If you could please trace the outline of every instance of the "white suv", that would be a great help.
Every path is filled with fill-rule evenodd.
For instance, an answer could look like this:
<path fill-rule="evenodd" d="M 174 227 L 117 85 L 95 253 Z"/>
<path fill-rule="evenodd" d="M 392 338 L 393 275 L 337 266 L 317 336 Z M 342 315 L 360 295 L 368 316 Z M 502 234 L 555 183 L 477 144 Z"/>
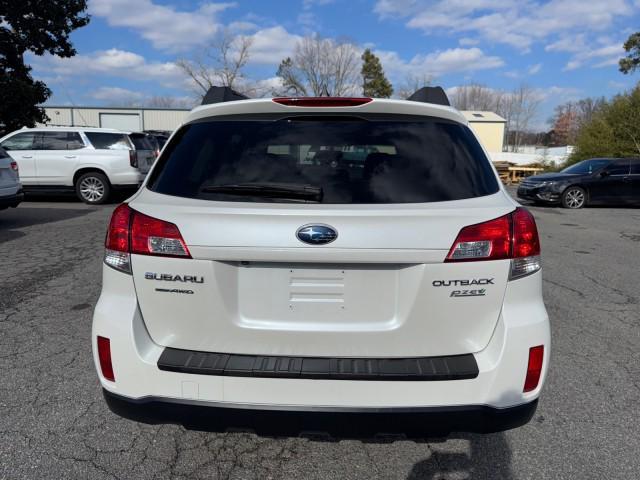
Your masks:
<path fill-rule="evenodd" d="M 0 139 L 0 144 L 14 159 L 18 163 L 25 192 L 58 193 L 74 191 L 81 200 L 89 204 L 100 204 L 107 201 L 113 189 L 138 188 L 155 159 L 154 151 L 138 151 L 128 132 L 121 132 L 116 130 L 81 127 L 43 127 L 17 130 Z"/>
<path fill-rule="evenodd" d="M 494 431 L 525 424 L 533 415 L 548 367 L 550 338 L 548 319 L 541 293 L 540 246 L 534 218 L 506 193 L 480 144 L 459 112 L 444 104 L 442 89 L 425 89 L 408 101 L 362 98 L 282 98 L 234 101 L 196 107 L 169 141 L 140 191 L 113 212 L 106 240 L 102 292 L 94 312 L 92 336 L 95 362 L 108 404 L 118 413 L 149 409 L 150 403 L 309 411 L 420 412 L 445 417 L 455 430 Z"/>

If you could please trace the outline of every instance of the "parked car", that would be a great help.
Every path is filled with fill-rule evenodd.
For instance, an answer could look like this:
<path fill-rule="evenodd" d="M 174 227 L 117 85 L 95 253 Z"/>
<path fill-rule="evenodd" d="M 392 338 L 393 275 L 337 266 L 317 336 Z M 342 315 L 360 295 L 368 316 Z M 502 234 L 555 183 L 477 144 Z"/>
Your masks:
<path fill-rule="evenodd" d="M 90 204 L 100 204 L 107 201 L 113 189 L 137 189 L 153 161 L 148 159 L 149 151 L 137 152 L 127 132 L 122 132 L 117 130 L 82 127 L 42 127 L 40 128 L 25 128 L 11 133 L 0 139 L 0 144 L 18 164 L 20 168 L 22 182 L 26 193 L 57 193 L 74 192 L 84 202 Z"/>
<path fill-rule="evenodd" d="M 550 333 L 541 291 L 540 245 L 534 217 L 508 195 L 463 115 L 443 102 L 443 89 L 426 89 L 415 101 L 361 98 L 278 98 L 205 105 L 193 111 L 166 146 L 139 192 L 114 210 L 107 232 L 101 295 L 94 312 L 92 338 L 96 368 L 110 408 L 134 418 L 158 403 L 258 409 L 376 413 L 423 412 L 463 430 L 497 431 L 527 423 L 535 410 L 548 368 Z M 369 151 L 361 169 L 330 162 L 309 162 L 306 157 L 311 144 L 320 152 Z M 237 99 L 239 94 L 216 97 Z"/>
<path fill-rule="evenodd" d="M 559 204 L 566 208 L 577 209 L 590 205 L 640 205 L 640 158 L 598 158 L 581 161 L 557 173 L 547 173 L 528 177 L 518 187 L 517 196 L 522 199 L 544 204 Z"/>
<path fill-rule="evenodd" d="M 155 139 L 158 145 L 159 149 L 160 152 L 170 137 L 171 136 L 171 132 L 159 130 L 145 130 L 145 132 Z"/>
<path fill-rule="evenodd" d="M 133 145 L 136 152 L 137 166 L 142 173 L 147 174 L 159 154 L 159 149 L 156 140 L 151 136 L 145 133 L 131 132 L 128 135 Z"/>
<path fill-rule="evenodd" d="M 17 207 L 23 199 L 22 187 L 19 176 L 19 168 L 17 162 L 10 157 L 2 147 L 0 147 L 0 210 L 6 209 L 10 207 Z"/>

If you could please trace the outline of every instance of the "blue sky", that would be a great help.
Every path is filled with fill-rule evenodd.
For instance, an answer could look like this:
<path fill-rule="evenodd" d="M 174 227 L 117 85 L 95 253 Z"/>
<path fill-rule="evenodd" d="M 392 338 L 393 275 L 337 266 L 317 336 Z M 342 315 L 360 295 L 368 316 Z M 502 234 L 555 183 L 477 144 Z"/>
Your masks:
<path fill-rule="evenodd" d="M 50 104 L 108 105 L 160 95 L 184 98 L 193 96 L 193 89 L 173 62 L 178 58 L 194 55 L 226 29 L 253 38 L 248 74 L 253 79 L 272 83 L 279 61 L 291 53 L 296 42 L 306 34 L 346 38 L 360 47 L 370 47 L 377 53 L 389 78 L 398 86 L 410 76 L 432 76 L 436 84 L 449 88 L 474 82 L 498 89 L 512 89 L 523 82 L 537 89 L 543 102 L 536 124 L 542 128 L 557 103 L 589 96 L 610 96 L 631 87 L 639 78 L 618 73 L 617 61 L 623 54 L 622 43 L 638 26 L 640 18 L 640 0 L 555 0 L 547 2 L 524 0 L 462 0 L 440 1 L 414 0 L 241 0 L 222 2 L 179 0 L 89 0 L 90 25 L 71 34 L 79 55 L 71 59 L 29 56 L 28 60 L 34 68 L 34 76 L 45 80 L 54 92 Z"/>

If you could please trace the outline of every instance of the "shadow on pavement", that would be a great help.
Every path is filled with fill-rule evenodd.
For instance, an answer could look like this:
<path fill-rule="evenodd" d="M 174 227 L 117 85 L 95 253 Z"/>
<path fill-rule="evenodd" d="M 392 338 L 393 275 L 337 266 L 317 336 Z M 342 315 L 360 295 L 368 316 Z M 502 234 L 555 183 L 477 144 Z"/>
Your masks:
<path fill-rule="evenodd" d="M 511 467 L 511 450 L 503 433 L 485 434 L 464 434 L 449 437 L 468 441 L 468 452 L 459 451 L 449 452 L 431 448 L 432 453 L 428 458 L 415 464 L 409 474 L 406 480 L 438 480 L 450 478 L 463 478 L 467 480 L 489 479 L 496 480 L 507 480 L 515 478 Z"/>
<path fill-rule="evenodd" d="M 86 215 L 94 211 L 89 208 L 78 209 L 66 208 L 32 208 L 21 206 L 17 208 L 0 211 L 0 243 L 16 239 L 27 235 L 19 229 L 35 225 L 40 225 L 74 218 Z"/>

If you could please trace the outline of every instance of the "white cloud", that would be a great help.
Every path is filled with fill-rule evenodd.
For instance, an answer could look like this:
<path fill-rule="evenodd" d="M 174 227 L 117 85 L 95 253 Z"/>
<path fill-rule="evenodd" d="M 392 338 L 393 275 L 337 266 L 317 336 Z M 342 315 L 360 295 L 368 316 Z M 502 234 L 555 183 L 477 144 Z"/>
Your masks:
<path fill-rule="evenodd" d="M 587 2 L 583 0 L 552 0 L 545 3 L 537 1 L 495 0 L 442 0 L 435 2 L 420 0 L 398 2 L 390 0 L 378 0 L 373 10 L 382 18 L 395 17 L 405 18 L 407 27 L 421 30 L 427 33 L 470 33 L 495 43 L 508 44 L 526 53 L 535 42 L 545 41 L 557 35 L 562 35 L 567 40 L 571 33 L 582 31 L 601 32 L 611 27 L 616 19 L 630 16 L 638 6 L 632 6 L 625 0 L 594 0 Z M 561 43 L 555 48 L 562 48 Z M 566 42 L 564 48 L 569 48 Z"/>
<path fill-rule="evenodd" d="M 480 41 L 476 39 L 467 37 L 463 37 L 458 40 L 459 45 L 462 46 L 473 46 L 477 45 L 481 42 Z"/>
<path fill-rule="evenodd" d="M 303 0 L 303 8 L 305 9 L 309 9 L 313 7 L 314 6 L 324 6 L 334 2 L 336 0 Z"/>
<path fill-rule="evenodd" d="M 251 36 L 252 42 L 249 61 L 252 63 L 277 65 L 285 58 L 291 55 L 296 44 L 302 37 L 290 33 L 281 26 L 277 26 L 260 30 L 255 33 Z"/>
<path fill-rule="evenodd" d="M 530 75 L 534 75 L 538 73 L 539 73 L 542 68 L 542 63 L 538 63 L 528 67 L 527 72 Z"/>
<path fill-rule="evenodd" d="M 385 70 L 392 79 L 400 80 L 409 75 L 421 75 L 440 76 L 446 74 L 498 68 L 504 65 L 503 59 L 495 56 L 487 56 L 480 48 L 475 47 L 471 48 L 454 48 L 435 52 L 425 55 L 417 55 L 408 61 L 403 60 L 396 52 L 376 50 L 375 54 L 380 58 Z"/>
<path fill-rule="evenodd" d="M 128 89 L 117 87 L 101 87 L 90 93 L 89 96 L 95 99 L 108 102 L 139 101 L 145 97 L 144 93 L 133 91 Z"/>
<path fill-rule="evenodd" d="M 49 75 L 54 74 L 61 78 L 74 79 L 91 76 L 108 76 L 143 81 L 157 82 L 165 86 L 181 88 L 184 84 L 184 76 L 177 66 L 171 62 L 149 62 L 141 55 L 131 52 L 113 48 L 108 50 L 97 51 L 89 54 L 79 54 L 70 58 L 63 58 L 47 55 L 40 57 L 33 57 L 32 64 L 38 72 L 44 72 Z"/>
<path fill-rule="evenodd" d="M 588 64 L 595 68 L 616 65 L 621 57 L 624 55 L 624 49 L 621 41 L 612 44 L 590 49 L 586 48 L 574 55 L 565 66 L 563 70 L 568 71 L 574 70 Z"/>
<path fill-rule="evenodd" d="M 179 51 L 207 43 L 220 31 L 221 26 L 217 19 L 218 14 L 224 10 L 235 5 L 234 3 L 203 3 L 194 11 L 179 11 L 175 8 L 156 4 L 149 0 L 90 0 L 89 11 L 92 15 L 104 18 L 110 26 L 130 28 L 152 43 L 155 48 L 171 51 Z"/>

